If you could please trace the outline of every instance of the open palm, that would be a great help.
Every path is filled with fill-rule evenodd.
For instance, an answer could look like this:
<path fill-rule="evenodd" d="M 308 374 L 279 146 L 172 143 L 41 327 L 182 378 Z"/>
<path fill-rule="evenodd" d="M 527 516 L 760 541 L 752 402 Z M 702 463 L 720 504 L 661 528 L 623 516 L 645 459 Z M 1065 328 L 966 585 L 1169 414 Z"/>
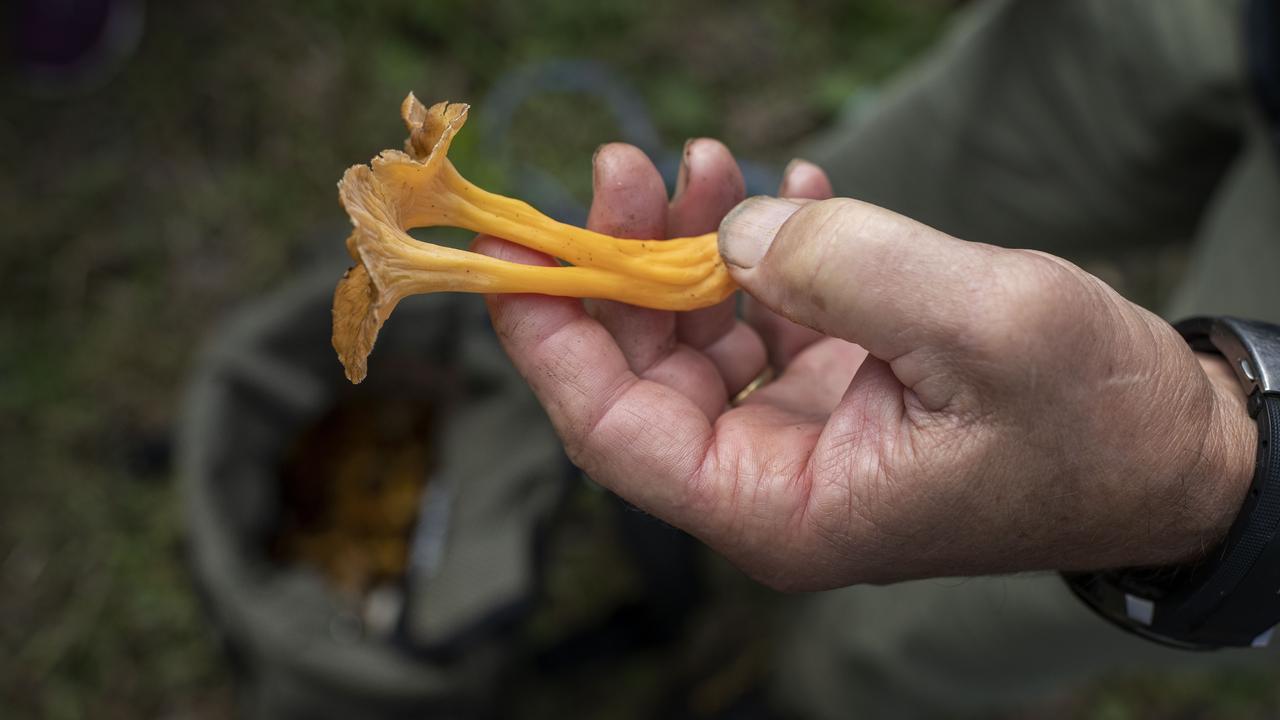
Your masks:
<path fill-rule="evenodd" d="M 851 433 L 850 422 L 866 423 L 862 402 L 832 415 L 867 353 L 856 346 L 791 323 L 748 299 L 747 322 L 737 319 L 735 297 L 715 307 L 686 313 L 663 312 L 611 303 L 526 295 L 489 297 L 495 328 L 512 358 L 544 403 L 572 458 L 589 475 L 641 507 L 697 535 L 770 585 L 809 586 L 793 559 L 801 555 L 817 563 L 839 561 L 851 505 L 849 487 L 814 486 L 815 466 L 840 462 L 852 437 L 866 438 L 865 432 Z M 725 213 L 743 199 L 743 180 L 727 148 L 711 139 L 688 143 L 675 199 L 668 203 L 659 173 L 639 149 L 619 144 L 605 146 L 595 156 L 594 199 L 587 226 L 616 236 L 640 238 L 694 235 L 715 230 Z M 822 200 L 832 192 L 824 174 L 810 163 L 794 163 L 784 179 L 781 195 Z M 552 264 L 552 259 L 516 245 L 482 235 L 475 246 L 479 252 L 531 264 Z M 727 401 L 772 362 L 780 377 L 731 409 Z"/>

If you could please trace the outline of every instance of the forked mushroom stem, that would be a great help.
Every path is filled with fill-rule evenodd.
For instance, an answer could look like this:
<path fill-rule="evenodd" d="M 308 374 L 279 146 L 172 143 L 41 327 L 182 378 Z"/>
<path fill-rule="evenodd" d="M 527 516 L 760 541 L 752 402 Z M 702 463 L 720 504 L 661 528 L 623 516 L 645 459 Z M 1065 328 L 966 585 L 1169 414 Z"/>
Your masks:
<path fill-rule="evenodd" d="M 402 155 L 385 153 L 374 161 L 374 176 L 383 188 L 402 190 L 395 224 L 400 228 L 455 227 L 499 237 L 564 260 L 574 266 L 616 271 L 627 279 L 646 280 L 689 288 L 718 273 L 732 286 L 720 260 L 715 234 L 670 239 L 630 239 L 618 238 L 556 221 L 522 201 L 488 192 L 467 181 L 447 159 L 437 169 L 410 162 Z M 576 292 L 573 288 L 549 286 L 545 294 L 587 297 L 601 296 Z M 482 292 L 504 292 L 500 289 L 486 289 Z M 565 281 L 577 282 L 566 274 Z M 505 292 L 524 292 L 528 290 L 510 290 Z"/>

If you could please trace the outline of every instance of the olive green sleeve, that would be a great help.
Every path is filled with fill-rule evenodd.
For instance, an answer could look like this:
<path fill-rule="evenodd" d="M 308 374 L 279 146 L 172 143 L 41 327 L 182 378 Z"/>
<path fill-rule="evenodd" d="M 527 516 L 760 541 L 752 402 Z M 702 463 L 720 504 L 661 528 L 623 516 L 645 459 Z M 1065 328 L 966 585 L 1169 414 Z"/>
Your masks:
<path fill-rule="evenodd" d="M 961 16 L 948 37 L 872 102 L 868 111 L 831 131 L 810 146 L 806 155 L 830 171 L 837 193 L 889 207 L 965 239 L 1072 254 L 1116 245 L 1188 240 L 1213 189 L 1237 151 L 1248 100 L 1241 62 L 1238 0 L 1037 0 L 981 2 Z"/>

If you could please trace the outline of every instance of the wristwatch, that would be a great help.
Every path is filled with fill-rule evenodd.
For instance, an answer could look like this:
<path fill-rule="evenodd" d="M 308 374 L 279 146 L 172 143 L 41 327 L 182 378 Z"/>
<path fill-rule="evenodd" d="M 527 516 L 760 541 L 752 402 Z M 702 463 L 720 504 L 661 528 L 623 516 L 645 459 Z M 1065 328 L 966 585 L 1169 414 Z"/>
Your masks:
<path fill-rule="evenodd" d="M 1133 568 L 1099 572 L 1063 574 L 1070 588 L 1091 608 L 1120 627 L 1154 641 L 1186 649 L 1267 646 L 1280 619 L 1280 326 L 1228 317 L 1194 317 L 1174 326 L 1195 351 L 1220 354 L 1231 366 L 1248 396 L 1248 412 L 1256 419 L 1259 434 L 1254 475 L 1241 510 L 1223 542 L 1198 563 L 1174 568 Z"/>

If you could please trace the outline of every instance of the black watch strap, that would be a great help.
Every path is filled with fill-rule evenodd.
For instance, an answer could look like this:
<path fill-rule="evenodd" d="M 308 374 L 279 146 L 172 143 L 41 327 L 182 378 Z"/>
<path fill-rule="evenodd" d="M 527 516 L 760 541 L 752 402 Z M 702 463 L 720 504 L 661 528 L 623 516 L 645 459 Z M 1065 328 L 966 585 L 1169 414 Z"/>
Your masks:
<path fill-rule="evenodd" d="M 1150 639 L 1184 648 L 1207 649 L 1228 646 L 1260 646 L 1268 644 L 1273 629 L 1280 620 L 1280 326 L 1231 318 L 1193 318 L 1174 325 L 1195 351 L 1219 353 L 1230 363 L 1247 394 L 1249 412 L 1257 421 L 1259 433 L 1255 473 L 1241 510 L 1223 542 L 1196 565 L 1180 568 L 1136 569 L 1066 574 L 1067 583 L 1086 604 L 1122 627 Z"/>

